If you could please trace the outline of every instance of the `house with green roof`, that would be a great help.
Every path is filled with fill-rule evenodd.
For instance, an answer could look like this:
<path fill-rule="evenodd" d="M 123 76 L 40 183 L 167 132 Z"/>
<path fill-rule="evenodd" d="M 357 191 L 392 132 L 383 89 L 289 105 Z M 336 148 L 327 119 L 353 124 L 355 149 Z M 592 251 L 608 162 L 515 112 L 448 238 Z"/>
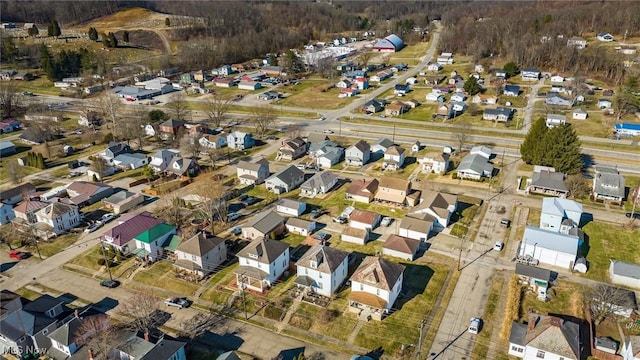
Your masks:
<path fill-rule="evenodd" d="M 163 223 L 160 223 L 148 229 L 134 237 L 136 249 L 132 251 L 134 254 L 151 262 L 154 262 L 161 259 L 164 254 L 164 246 L 173 235 L 176 235 L 177 230 L 175 226 Z"/>

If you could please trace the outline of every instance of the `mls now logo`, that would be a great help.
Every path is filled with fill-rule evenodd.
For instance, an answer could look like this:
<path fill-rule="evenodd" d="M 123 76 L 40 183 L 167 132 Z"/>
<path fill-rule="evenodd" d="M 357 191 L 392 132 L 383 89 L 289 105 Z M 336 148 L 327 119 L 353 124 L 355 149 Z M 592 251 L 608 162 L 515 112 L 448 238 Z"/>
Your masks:
<path fill-rule="evenodd" d="M 46 353 L 46 348 L 40 348 L 33 346 L 14 346 L 10 347 L 2 347 L 2 353 L 16 355 L 18 356 L 42 354 Z"/>

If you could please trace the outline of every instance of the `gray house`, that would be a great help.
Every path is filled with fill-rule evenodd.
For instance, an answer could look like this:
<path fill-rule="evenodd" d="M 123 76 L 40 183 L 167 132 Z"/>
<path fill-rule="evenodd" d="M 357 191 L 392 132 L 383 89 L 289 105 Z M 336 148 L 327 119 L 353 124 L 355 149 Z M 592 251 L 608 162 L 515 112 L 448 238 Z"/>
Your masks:
<path fill-rule="evenodd" d="M 573 101 L 560 96 L 558 92 L 548 92 L 545 100 L 545 104 L 548 105 L 561 106 L 565 106 L 569 107 L 573 105 Z"/>
<path fill-rule="evenodd" d="M 374 142 L 370 149 L 371 152 L 374 153 L 384 154 L 388 148 L 389 148 L 394 145 L 395 145 L 393 141 L 387 138 L 381 138 Z"/>
<path fill-rule="evenodd" d="M 514 110 L 509 108 L 499 107 L 495 109 L 485 109 L 483 113 L 483 120 L 488 120 L 500 122 L 507 122 L 511 120 L 513 116 Z"/>
<path fill-rule="evenodd" d="M 0 157 L 4 157 L 15 154 L 16 153 L 16 149 L 14 144 L 10 141 L 0 141 Z"/>
<path fill-rule="evenodd" d="M 566 175 L 563 173 L 556 172 L 549 169 L 537 169 L 539 170 L 534 172 L 528 189 L 530 193 L 537 193 L 561 197 L 567 197 L 569 190 L 564 182 Z"/>
<path fill-rule="evenodd" d="M 237 169 L 237 176 L 241 183 L 245 185 L 253 185 L 262 184 L 269 175 L 269 163 L 266 158 L 262 158 L 255 162 L 243 161 L 239 161 L 236 167 Z"/>
<path fill-rule="evenodd" d="M 493 164 L 489 162 L 489 159 L 481 154 L 469 154 L 462 159 L 457 169 L 457 174 L 458 178 L 465 179 L 479 180 L 484 177 L 491 177 L 494 169 Z"/>
<path fill-rule="evenodd" d="M 107 147 L 102 154 L 101 154 L 103 158 L 112 162 L 114 158 L 121 154 L 128 154 L 133 152 L 127 143 L 110 142 Z"/>
<path fill-rule="evenodd" d="M 593 183 L 593 195 L 596 200 L 609 201 L 620 203 L 624 200 L 625 194 L 625 179 L 623 175 L 620 175 L 616 169 L 601 167 L 596 167 L 595 175 Z"/>
<path fill-rule="evenodd" d="M 253 240 L 258 239 L 263 239 L 267 237 L 272 233 L 278 233 L 284 229 L 285 218 L 274 211 L 264 211 L 253 216 L 245 225 L 242 229 L 242 238 Z"/>
<path fill-rule="evenodd" d="M 338 177 L 330 171 L 325 170 L 321 172 L 317 173 L 307 181 L 301 185 L 301 195 L 312 197 L 316 196 L 318 194 L 323 194 L 328 192 L 336 185 L 338 181 Z"/>
<path fill-rule="evenodd" d="M 272 191 L 277 194 L 281 194 L 292 190 L 296 188 L 303 183 L 304 179 L 304 172 L 293 165 L 290 165 L 279 172 L 268 178 L 265 182 L 267 190 Z"/>
<path fill-rule="evenodd" d="M 346 149 L 345 160 L 347 166 L 362 166 L 368 162 L 370 158 L 371 154 L 371 147 L 367 142 L 363 140 L 359 140 L 357 143 L 351 146 Z"/>

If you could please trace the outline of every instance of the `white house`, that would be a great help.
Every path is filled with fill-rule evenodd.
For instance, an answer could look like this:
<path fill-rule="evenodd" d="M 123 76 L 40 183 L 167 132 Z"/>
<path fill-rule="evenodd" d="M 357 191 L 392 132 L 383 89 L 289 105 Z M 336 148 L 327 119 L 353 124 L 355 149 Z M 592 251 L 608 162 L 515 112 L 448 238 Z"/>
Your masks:
<path fill-rule="evenodd" d="M 325 170 L 315 174 L 308 180 L 300 186 L 301 194 L 302 196 L 313 197 L 319 194 L 323 194 L 329 192 L 338 182 L 338 178 L 332 171 Z"/>
<path fill-rule="evenodd" d="M 372 230 L 376 228 L 379 224 L 381 220 L 381 215 L 377 213 L 365 210 L 356 209 L 351 212 L 349 219 L 349 226 L 353 228 L 365 230 Z"/>
<path fill-rule="evenodd" d="M 306 208 L 306 202 L 296 200 L 288 198 L 282 198 L 276 202 L 276 211 L 283 214 L 294 216 L 300 216 L 305 212 Z"/>
<path fill-rule="evenodd" d="M 73 316 L 67 317 L 62 321 L 67 321 L 56 329 L 45 335 L 50 339 L 52 347 L 69 357 L 77 353 L 87 339 L 92 336 L 97 332 L 106 330 L 109 326 L 109 316 L 90 307 L 80 310 L 76 310 Z M 81 356 L 73 356 L 73 358 L 78 358 Z"/>
<path fill-rule="evenodd" d="M 296 188 L 304 182 L 304 172 L 293 165 L 290 165 L 265 180 L 267 190 L 272 191 L 277 194 L 280 194 L 288 192 Z"/>
<path fill-rule="evenodd" d="M 540 228 L 546 230 L 564 233 L 568 233 L 570 228 L 578 227 L 581 223 L 583 211 L 582 205 L 572 200 L 561 198 L 548 197 L 543 198 L 542 207 L 540 218 Z M 570 222 L 565 221 L 570 219 Z"/>
<path fill-rule="evenodd" d="M 215 149 L 219 149 L 227 145 L 227 137 L 222 134 L 214 135 L 208 134 L 204 134 L 198 141 L 200 145 L 206 148 Z"/>
<path fill-rule="evenodd" d="M 428 72 L 429 71 L 436 72 L 440 71 L 443 68 L 441 64 L 437 62 L 433 63 L 430 63 L 427 67 Z"/>
<path fill-rule="evenodd" d="M 458 178 L 465 179 L 469 179 L 478 180 L 484 177 L 491 177 L 493 172 L 493 164 L 489 162 L 489 158 L 481 154 L 469 154 L 464 157 L 459 164 L 457 170 L 457 174 Z"/>
<path fill-rule="evenodd" d="M 435 92 L 432 92 L 426 95 L 426 101 L 437 102 L 444 102 L 445 99 L 443 95 L 439 93 Z"/>
<path fill-rule="evenodd" d="M 255 146 L 255 141 L 251 134 L 246 133 L 238 131 L 233 131 L 227 135 L 227 143 L 230 149 L 243 150 L 251 148 Z"/>
<path fill-rule="evenodd" d="M 348 272 L 348 253 L 338 249 L 321 245 L 314 245 L 296 262 L 297 276 L 295 283 L 300 287 L 306 288 L 318 294 L 328 297 L 332 296 L 339 288 L 346 279 Z"/>
<path fill-rule="evenodd" d="M 556 317 L 550 316 L 540 315 L 533 313 L 528 320 L 528 324 L 524 324 L 513 322 L 509 339 L 509 347 L 508 354 L 519 358 L 530 359 L 577 360 L 584 358 L 583 350 L 586 345 L 581 341 L 580 326 L 576 323 Z"/>
<path fill-rule="evenodd" d="M 180 157 L 180 152 L 177 150 L 168 149 L 164 149 L 159 151 L 152 155 L 149 164 L 155 172 L 163 172 L 170 164 L 174 157 Z"/>
<path fill-rule="evenodd" d="M 282 275 L 289 267 L 289 245 L 284 242 L 262 238 L 254 240 L 237 254 L 239 265 L 235 271 L 236 279 L 236 283 L 239 288 L 246 288 L 261 292 L 271 287 Z"/>
<path fill-rule="evenodd" d="M 344 149 L 340 147 L 330 147 L 327 152 L 323 153 L 316 158 L 316 162 L 317 166 L 321 169 L 325 169 L 330 168 L 334 165 L 340 162 L 342 158 L 344 153 Z"/>
<path fill-rule="evenodd" d="M 392 307 L 401 292 L 403 281 L 403 275 L 405 266 L 374 256 L 367 256 L 355 271 L 351 277 L 351 292 L 349 296 L 349 310 L 357 314 L 358 318 L 367 319 L 382 320 Z"/>
<path fill-rule="evenodd" d="M 370 158 L 371 154 L 371 149 L 369 144 L 364 140 L 359 140 L 357 143 L 347 148 L 345 154 L 345 162 L 347 166 L 362 166 L 368 162 Z"/>
<path fill-rule="evenodd" d="M 572 269 L 577 257 L 581 240 L 578 236 L 568 234 L 564 234 L 529 226 L 527 226 L 518 250 L 517 255 L 523 258 L 529 256 L 537 260 L 542 263 L 567 269 Z"/>
<path fill-rule="evenodd" d="M 593 183 L 593 189 L 592 193 L 594 198 L 598 200 L 615 202 L 621 204 L 625 197 L 625 178 L 616 169 L 604 167 L 596 167 Z"/>
<path fill-rule="evenodd" d="M 134 237 L 136 249 L 131 252 L 139 257 L 151 262 L 154 262 L 162 258 L 164 254 L 164 246 L 168 239 L 177 233 L 176 227 L 165 223 L 160 223 L 148 229 Z"/>
<path fill-rule="evenodd" d="M 566 79 L 562 76 L 558 75 L 554 75 L 550 77 L 550 81 L 553 83 L 563 83 L 565 80 Z"/>
<path fill-rule="evenodd" d="M 547 114 L 546 119 L 546 126 L 549 128 L 565 124 L 566 122 L 566 116 L 557 114 Z"/>
<path fill-rule="evenodd" d="M 610 262 L 609 273 L 612 283 L 629 287 L 636 289 L 640 289 L 640 265 L 629 263 L 611 259 Z"/>
<path fill-rule="evenodd" d="M 287 230 L 291 233 L 300 234 L 298 235 L 306 236 L 310 235 L 314 231 L 316 227 L 316 222 L 295 217 L 293 218 L 288 218 L 286 225 Z"/>
<path fill-rule="evenodd" d="M 210 236 L 204 232 L 200 232 L 189 239 L 179 244 L 175 251 L 176 259 L 174 265 L 179 269 L 196 274 L 202 278 L 212 272 L 219 270 L 218 268 L 227 258 L 227 247 L 224 239 L 214 236 Z"/>
<path fill-rule="evenodd" d="M 437 63 L 443 65 L 450 65 L 454 63 L 454 61 L 453 54 L 449 52 L 444 52 L 440 54 L 437 59 Z"/>
<path fill-rule="evenodd" d="M 455 213 L 458 205 L 458 199 L 456 195 L 449 194 L 428 190 L 422 190 L 418 205 L 411 209 L 410 214 L 427 214 L 431 216 L 435 219 L 438 226 L 445 228 L 449 225 L 452 214 Z"/>
<path fill-rule="evenodd" d="M 80 224 L 80 216 L 78 208 L 76 205 L 62 203 L 60 202 L 54 202 L 35 212 L 37 222 L 46 225 L 45 233 L 52 232 L 56 235 L 64 233 L 68 230 L 77 226 Z"/>
<path fill-rule="evenodd" d="M 400 236 L 391 234 L 383 244 L 383 255 L 391 256 L 403 259 L 407 261 L 413 261 L 420 247 L 421 242 L 418 240 Z"/>
<path fill-rule="evenodd" d="M 541 74 L 540 70 L 539 70 L 535 68 L 525 68 L 521 70 L 521 79 L 525 81 L 538 81 L 540 78 Z"/>
<path fill-rule="evenodd" d="M 607 109 L 612 107 L 612 101 L 608 99 L 599 99 L 597 103 L 597 107 L 600 109 Z"/>
<path fill-rule="evenodd" d="M 411 239 L 418 240 L 422 242 L 427 240 L 431 231 L 433 230 L 435 219 L 427 214 L 409 214 L 404 217 L 400 223 L 398 229 L 398 235 L 404 237 Z"/>
<path fill-rule="evenodd" d="M 369 239 L 369 231 L 367 230 L 350 227 L 345 227 L 341 234 L 341 241 L 348 242 L 361 245 L 365 245 Z"/>
<path fill-rule="evenodd" d="M 610 33 L 604 32 L 602 32 L 597 34 L 596 39 L 600 41 L 606 42 L 610 42 L 614 40 L 614 38 Z"/>
<path fill-rule="evenodd" d="M 434 173 L 443 175 L 448 171 L 450 163 L 450 154 L 442 153 L 430 153 L 423 155 L 425 156 L 417 161 L 421 164 L 421 171 L 427 173 Z"/>
<path fill-rule="evenodd" d="M 576 108 L 578 109 L 574 109 L 572 113 L 572 119 L 577 120 L 586 120 L 588 116 L 588 113 L 582 109 L 580 108 Z"/>
<path fill-rule="evenodd" d="M 403 167 L 405 160 L 405 149 L 396 145 L 393 145 L 387 149 L 384 153 L 384 157 L 382 165 L 382 169 L 385 170 L 395 171 Z"/>
<path fill-rule="evenodd" d="M 462 93 L 456 93 L 452 95 L 450 99 L 451 102 L 464 102 L 466 99 L 466 95 L 465 95 Z"/>
<path fill-rule="evenodd" d="M 269 168 L 269 163 L 266 158 L 262 158 L 254 162 L 245 161 L 243 160 L 239 161 L 236 166 L 236 170 L 237 176 L 241 184 L 246 185 L 254 185 L 261 184 L 270 175 Z"/>
<path fill-rule="evenodd" d="M 149 158 L 143 154 L 137 153 L 131 154 L 121 154 L 117 156 L 113 159 L 113 164 L 116 166 L 121 168 L 134 170 L 143 167 L 149 163 Z"/>

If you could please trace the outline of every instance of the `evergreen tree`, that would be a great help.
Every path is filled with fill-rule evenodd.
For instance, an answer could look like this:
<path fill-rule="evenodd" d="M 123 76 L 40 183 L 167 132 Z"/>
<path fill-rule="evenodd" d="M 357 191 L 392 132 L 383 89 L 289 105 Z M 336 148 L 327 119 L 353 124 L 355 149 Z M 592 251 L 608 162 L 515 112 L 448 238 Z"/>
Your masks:
<path fill-rule="evenodd" d="M 518 72 L 519 70 L 517 64 L 514 62 L 510 62 L 506 64 L 505 63 L 504 69 L 508 77 L 510 77 L 515 76 Z"/>
<path fill-rule="evenodd" d="M 18 50 L 13 41 L 13 38 L 9 37 L 2 37 L 2 45 L 0 51 L 0 58 L 1 58 L 13 64 L 16 59 L 18 54 Z"/>
<path fill-rule="evenodd" d="M 46 73 L 49 80 L 54 80 L 56 73 L 56 67 L 46 44 L 41 44 L 39 50 L 40 64 L 40 68 Z"/>
<path fill-rule="evenodd" d="M 111 31 L 108 35 L 109 39 L 110 47 L 114 47 L 114 48 L 118 46 L 118 41 L 114 34 Z"/>
<path fill-rule="evenodd" d="M 127 43 L 129 42 L 129 33 L 128 31 L 124 31 L 123 36 L 123 41 Z"/>
<path fill-rule="evenodd" d="M 470 76 L 465 82 L 463 86 L 464 90 L 470 95 L 474 95 L 478 93 L 482 90 L 481 86 L 478 83 L 476 77 L 472 76 Z"/>
<path fill-rule="evenodd" d="M 545 136 L 548 130 L 545 119 L 544 118 L 540 118 L 533 123 L 520 147 L 520 151 L 523 161 L 528 164 L 540 165 L 542 161 L 542 157 L 546 146 L 544 142 Z"/>
<path fill-rule="evenodd" d="M 47 27 L 47 35 L 50 36 L 54 36 L 54 31 L 53 22 L 50 22 Z"/>
<path fill-rule="evenodd" d="M 170 27 L 170 20 L 167 16 L 167 18 L 165 18 L 165 26 Z"/>
<path fill-rule="evenodd" d="M 559 172 L 570 174 L 575 174 L 581 171 L 583 164 L 579 138 L 571 124 L 563 124 L 549 129 L 543 141 L 546 145 L 541 164 L 547 166 L 553 166 Z"/>
<path fill-rule="evenodd" d="M 52 24 L 53 28 L 53 36 L 58 37 L 61 35 L 61 29 L 57 21 L 58 20 L 53 20 Z"/>
<path fill-rule="evenodd" d="M 92 27 L 91 26 L 88 32 L 88 37 L 89 35 L 90 40 L 95 41 L 97 41 L 99 36 L 98 37 L 98 33 L 96 29 Z"/>

